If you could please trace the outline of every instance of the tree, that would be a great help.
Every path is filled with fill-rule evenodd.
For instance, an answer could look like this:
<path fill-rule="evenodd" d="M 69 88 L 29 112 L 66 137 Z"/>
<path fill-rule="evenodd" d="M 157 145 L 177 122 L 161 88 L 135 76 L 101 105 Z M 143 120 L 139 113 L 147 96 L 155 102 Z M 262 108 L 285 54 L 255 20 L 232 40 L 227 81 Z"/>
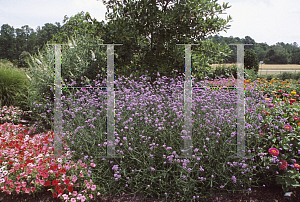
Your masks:
<path fill-rule="evenodd" d="M 267 51 L 265 58 L 265 60 L 264 60 L 266 64 L 277 64 L 273 62 L 275 61 L 275 51 L 272 49 L 271 49 Z"/>
<path fill-rule="evenodd" d="M 16 49 L 17 53 L 17 55 L 19 55 L 23 52 L 21 51 L 26 49 L 26 35 L 24 31 L 24 30 L 17 28 L 15 29 L 16 35 L 15 41 L 17 45 Z"/>
<path fill-rule="evenodd" d="M 59 25 L 59 32 L 55 34 L 51 40 L 49 38 L 49 43 L 67 43 L 69 38 L 73 36 L 76 34 L 82 35 L 86 35 L 91 38 L 94 37 L 98 36 L 102 36 L 103 34 L 104 21 L 99 22 L 94 18 L 93 20 L 88 12 L 84 13 L 83 11 L 79 13 L 78 13 L 74 16 L 69 18 L 66 14 L 64 17 L 63 23 L 65 23 L 61 28 Z"/>
<path fill-rule="evenodd" d="M 284 47 L 280 46 L 282 45 L 277 43 L 278 44 L 274 46 L 271 46 L 271 48 L 267 53 L 265 57 L 265 63 L 268 64 L 287 64 L 288 60 L 288 56 L 286 51 Z"/>
<path fill-rule="evenodd" d="M 176 46 L 176 44 L 199 43 L 209 34 L 214 32 L 218 32 L 231 26 L 225 26 L 231 18 L 230 16 L 225 20 L 213 15 L 217 13 L 222 13 L 221 6 L 216 3 L 216 1 L 211 2 L 203 1 L 195 1 L 185 3 L 181 1 L 161 1 L 157 2 L 153 0 L 143 0 L 135 2 L 129 1 L 103 1 L 107 8 L 106 17 L 110 19 L 109 28 L 115 27 L 112 31 L 114 41 L 125 44 L 116 51 L 120 50 L 120 60 L 124 63 L 129 63 L 133 56 L 127 55 L 137 51 L 134 44 L 138 44 L 138 38 L 143 36 L 145 44 L 150 43 L 150 47 L 146 49 L 143 57 L 140 63 L 152 73 L 160 72 L 164 76 L 168 76 L 173 68 L 183 73 L 184 59 L 184 47 Z M 193 47 L 192 49 L 202 54 L 206 47 L 202 46 Z M 226 9 L 228 4 L 223 3 L 223 8 Z M 162 10 L 157 7 L 160 2 Z M 110 9 L 114 9 L 112 13 L 108 13 Z M 214 55 L 221 55 L 219 51 Z M 146 37 L 150 35 L 150 40 Z M 171 3 L 175 4 L 168 7 Z M 139 49 L 142 44 L 139 44 Z"/>
<path fill-rule="evenodd" d="M 245 51 L 244 60 L 244 67 L 249 70 L 251 69 L 255 69 L 254 70 L 257 75 L 259 68 L 259 62 L 256 54 L 253 49 L 249 49 Z"/>
<path fill-rule="evenodd" d="M 8 25 L 8 24 L 4 24 L 1 26 L 0 45 L 0 59 L 3 59 L 8 58 L 12 63 L 14 58 L 15 59 L 17 58 L 16 49 L 15 39 L 14 28 Z"/>

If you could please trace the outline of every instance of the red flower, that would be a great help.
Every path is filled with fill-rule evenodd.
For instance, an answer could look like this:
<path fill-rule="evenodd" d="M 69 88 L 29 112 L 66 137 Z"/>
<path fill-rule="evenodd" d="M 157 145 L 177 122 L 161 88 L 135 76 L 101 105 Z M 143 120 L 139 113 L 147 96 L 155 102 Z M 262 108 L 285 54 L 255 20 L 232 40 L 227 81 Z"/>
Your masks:
<path fill-rule="evenodd" d="M 294 164 L 295 169 L 296 168 L 300 168 L 300 165 L 295 163 Z"/>
<path fill-rule="evenodd" d="M 61 173 L 66 173 L 66 169 L 64 168 L 63 168 L 58 172 Z"/>
<path fill-rule="evenodd" d="M 67 179 L 64 181 L 67 186 L 69 183 L 69 179 Z"/>
<path fill-rule="evenodd" d="M 286 170 L 288 165 L 287 162 L 288 161 L 282 160 L 278 163 L 280 164 L 279 167 L 281 170 Z"/>
<path fill-rule="evenodd" d="M 52 184 L 53 186 L 58 184 L 57 180 L 53 180 Z"/>
<path fill-rule="evenodd" d="M 58 191 L 60 187 L 58 186 L 56 186 L 55 189 L 55 191 Z"/>
<path fill-rule="evenodd" d="M 53 195 L 54 198 L 58 197 L 57 196 L 56 192 L 54 192 Z"/>
<path fill-rule="evenodd" d="M 63 194 L 63 190 L 61 188 L 58 192 L 58 194 Z"/>
<path fill-rule="evenodd" d="M 50 186 L 51 184 L 52 183 L 48 180 L 47 182 L 46 180 L 45 186 Z"/>
<path fill-rule="evenodd" d="M 73 190 L 73 187 L 71 186 L 69 186 L 67 190 L 70 192 L 74 191 Z"/>

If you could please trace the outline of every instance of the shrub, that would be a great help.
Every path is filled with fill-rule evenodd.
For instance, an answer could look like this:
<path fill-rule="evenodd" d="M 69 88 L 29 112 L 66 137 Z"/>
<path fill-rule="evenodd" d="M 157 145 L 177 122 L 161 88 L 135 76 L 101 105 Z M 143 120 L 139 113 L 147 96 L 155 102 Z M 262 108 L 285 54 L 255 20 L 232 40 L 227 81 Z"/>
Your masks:
<path fill-rule="evenodd" d="M 257 74 L 259 69 L 259 62 L 256 54 L 253 49 L 249 49 L 245 51 L 244 62 L 244 68 L 249 70 L 252 69 L 256 72 L 254 73 Z"/>
<path fill-rule="evenodd" d="M 99 73 L 102 77 L 106 77 L 107 66 L 106 59 L 106 46 L 98 45 L 104 42 L 98 38 L 92 40 L 88 35 L 83 36 L 75 35 L 68 40 L 68 44 L 72 44 L 73 48 L 68 46 L 62 46 L 62 62 L 61 71 L 62 83 L 63 85 L 66 78 L 69 83 L 72 78 L 78 84 L 77 87 L 88 85 L 96 86 L 91 82 Z M 52 106 L 54 106 L 54 97 L 55 93 L 54 88 L 54 81 L 55 65 L 54 58 L 55 54 L 54 50 L 54 46 L 44 46 L 43 51 L 36 56 L 30 56 L 30 60 L 28 61 L 29 69 L 28 73 L 31 79 L 31 82 L 29 94 L 29 100 L 28 105 L 31 111 L 33 111 L 39 114 L 46 112 L 45 109 L 36 111 L 37 107 L 33 104 L 41 104 L 44 106 L 48 103 Z M 70 95 L 69 89 L 62 89 L 62 93 L 66 96 Z M 48 120 L 53 118 L 53 110 L 49 113 L 46 113 Z M 82 83 L 81 77 L 85 77 L 87 79 Z M 50 102 L 48 101 L 47 97 L 49 98 Z"/>

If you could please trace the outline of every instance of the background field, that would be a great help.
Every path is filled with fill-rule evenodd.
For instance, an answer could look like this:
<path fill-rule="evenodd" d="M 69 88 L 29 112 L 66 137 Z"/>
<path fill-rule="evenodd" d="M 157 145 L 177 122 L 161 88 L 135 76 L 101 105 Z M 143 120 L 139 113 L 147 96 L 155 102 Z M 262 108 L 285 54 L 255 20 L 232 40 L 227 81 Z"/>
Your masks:
<path fill-rule="evenodd" d="M 280 74 L 283 72 L 298 73 L 300 70 L 300 65 L 294 64 L 260 64 L 259 67 L 259 75 L 268 75 L 273 74 L 275 75 Z M 220 64 L 226 66 L 230 66 L 238 63 L 223 63 L 225 64 Z M 214 69 L 218 66 L 220 66 L 221 65 L 219 64 L 211 64 L 211 65 Z M 295 70 L 293 71 L 286 71 L 288 70 Z M 271 71 L 273 70 L 277 70 L 275 71 Z M 281 71 L 277 71 L 278 70 L 282 70 Z M 264 71 L 266 70 L 268 70 L 269 71 Z M 263 71 L 261 71 L 262 69 Z"/>

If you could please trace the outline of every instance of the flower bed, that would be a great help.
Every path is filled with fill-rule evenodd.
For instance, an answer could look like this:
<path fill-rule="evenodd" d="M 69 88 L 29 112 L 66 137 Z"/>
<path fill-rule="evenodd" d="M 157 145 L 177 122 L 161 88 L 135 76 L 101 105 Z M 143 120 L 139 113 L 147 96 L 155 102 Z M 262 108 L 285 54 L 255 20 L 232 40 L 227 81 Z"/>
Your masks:
<path fill-rule="evenodd" d="M 54 196 L 67 197 L 71 200 L 74 190 L 69 190 L 68 182 L 78 192 L 85 189 L 88 193 L 81 194 L 88 199 L 91 193 L 96 198 L 96 193 L 122 195 L 133 190 L 146 197 L 157 195 L 161 198 L 178 198 L 186 200 L 203 198 L 212 187 L 226 191 L 244 189 L 248 190 L 252 188 L 275 183 L 281 185 L 285 192 L 298 185 L 299 175 L 299 162 L 298 158 L 299 144 L 299 108 L 298 101 L 299 85 L 294 83 L 281 82 L 276 80 L 266 83 L 258 81 L 246 85 L 245 123 L 245 132 L 248 142 L 246 146 L 248 155 L 253 155 L 254 159 L 226 159 L 227 155 L 224 151 L 233 151 L 235 147 L 234 141 L 235 133 L 233 133 L 234 119 L 229 119 L 234 98 L 228 90 L 221 91 L 226 99 L 221 100 L 222 96 L 211 92 L 206 95 L 204 90 L 198 95 L 196 89 L 192 99 L 198 103 L 202 104 L 202 109 L 193 104 L 194 119 L 201 117 L 192 127 L 206 138 L 199 138 L 193 136 L 194 155 L 202 157 L 194 159 L 178 159 L 183 144 L 181 137 L 182 103 L 158 96 L 153 100 L 150 96 L 152 89 L 146 86 L 131 94 L 127 88 L 123 86 L 123 98 L 131 97 L 128 103 L 116 102 L 116 108 L 116 155 L 123 155 L 124 159 L 96 159 L 97 155 L 105 155 L 105 130 L 101 129 L 105 122 L 103 119 L 98 121 L 95 117 L 104 117 L 104 113 L 95 109 L 79 109 L 94 106 L 105 109 L 100 97 L 98 105 L 90 104 L 84 105 L 79 101 L 65 113 L 65 129 L 72 132 L 65 135 L 64 139 L 66 155 L 64 159 L 53 159 L 50 143 L 53 137 L 51 132 L 32 137 L 32 145 L 26 130 L 20 131 L 14 126 L 2 125 L 2 131 L 5 131 L 6 143 L 11 140 L 11 144 L 15 150 L 8 149 L 7 156 L 1 157 L 2 163 L 7 171 L 13 169 L 11 175 L 4 177 L 3 190 L 13 193 L 18 193 L 16 189 L 20 188 L 19 193 L 33 193 L 48 185 Z M 220 114 L 217 118 L 213 110 L 204 113 L 204 109 L 212 109 L 212 101 L 220 107 Z M 80 168 L 68 165 L 68 160 L 75 162 L 77 166 L 81 166 L 84 177 L 90 177 L 86 181 L 80 178 Z M 90 179 L 96 183 L 98 192 L 88 189 L 87 182 L 91 183 Z M 74 174 L 81 183 L 79 187 L 72 183 Z M 143 92 L 146 96 L 142 100 L 134 99 L 138 94 L 143 98 Z M 36 159 L 41 153 L 44 158 L 40 160 Z M 25 155 L 27 160 L 28 167 L 24 166 Z M 57 173 L 61 186 L 55 180 Z M 38 176 L 39 184 L 32 180 Z M 168 110 L 162 110 L 163 106 L 169 106 Z M 209 96 L 213 94 L 218 96 L 214 99 Z M 143 107 L 142 103 L 148 103 L 147 107 Z M 14 155 L 17 160 L 13 159 L 9 155 Z M 84 162 L 92 167 L 83 166 Z M 10 185 L 16 181 L 20 182 L 15 185 Z M 171 97 L 176 97 L 176 90 Z M 179 100 L 183 101 L 183 97 L 178 96 Z M 65 168 L 66 173 L 59 173 Z M 217 123 L 212 125 L 214 118 Z M 22 149 L 21 143 L 26 144 Z M 24 155 L 17 155 L 20 151 Z M 48 183 L 44 177 L 50 179 Z M 88 97 L 91 101 L 96 99 Z M 44 184 L 39 183 L 44 179 Z M 21 174 L 25 170 L 29 172 Z M 50 158 L 49 163 L 45 160 Z M 23 187 L 24 182 L 28 183 Z M 71 111 L 76 108 L 76 112 Z M 137 103 L 141 104 L 140 108 Z"/>

